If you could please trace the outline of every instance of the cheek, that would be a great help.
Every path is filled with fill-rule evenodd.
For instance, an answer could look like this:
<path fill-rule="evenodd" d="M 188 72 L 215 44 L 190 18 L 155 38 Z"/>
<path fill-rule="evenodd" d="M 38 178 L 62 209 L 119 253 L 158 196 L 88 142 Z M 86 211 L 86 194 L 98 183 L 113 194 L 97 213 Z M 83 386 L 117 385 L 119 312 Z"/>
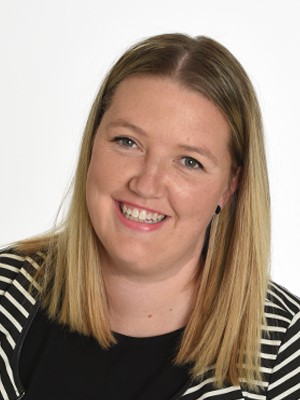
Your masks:
<path fill-rule="evenodd" d="M 86 185 L 86 201 L 89 214 L 91 218 L 96 213 L 103 208 L 102 199 L 103 194 L 108 191 L 107 183 L 107 175 L 100 171 L 103 171 L 91 163 L 91 164 L 88 170 Z"/>
<path fill-rule="evenodd" d="M 86 185 L 86 200 L 87 208 L 90 218 L 93 224 L 95 210 L 97 202 L 98 195 L 97 194 L 97 186 L 95 183 L 91 170 L 89 169 L 88 171 Z"/>
<path fill-rule="evenodd" d="M 92 191 L 96 191 L 100 192 L 108 190 L 110 184 L 113 180 L 113 175 L 109 166 L 102 162 L 101 163 L 98 157 L 97 159 L 92 159 L 88 170 L 86 186 L 87 192 L 91 193 Z"/>
<path fill-rule="evenodd" d="M 106 216 L 109 215 L 109 211 L 107 197 L 106 193 L 110 190 L 109 189 L 105 180 L 105 174 L 101 175 L 92 168 L 90 168 L 87 175 L 86 188 L 86 201 L 87 209 L 90 219 L 92 225 L 99 239 L 101 240 L 103 230 L 105 226 L 106 222 Z"/>
<path fill-rule="evenodd" d="M 89 167 L 87 175 L 86 188 L 86 193 L 87 199 L 89 199 L 97 189 L 97 188 L 101 182 L 100 176 L 99 178 L 99 173 L 96 173 L 96 170 L 93 164 L 91 163 Z"/>
<path fill-rule="evenodd" d="M 188 218 L 197 220 L 198 223 L 204 220 L 210 221 L 219 200 L 221 191 L 215 183 L 202 182 L 200 183 L 195 183 L 188 185 L 181 185 L 178 189 L 174 195 L 174 200 L 177 204 L 177 208 Z"/>
<path fill-rule="evenodd" d="M 88 172 L 88 179 L 90 176 L 90 181 L 99 188 L 100 191 L 108 191 L 112 189 L 121 185 L 125 178 L 125 174 L 128 170 L 128 162 L 127 160 L 117 156 L 111 149 L 110 147 L 99 146 L 99 148 L 94 150 Z"/>

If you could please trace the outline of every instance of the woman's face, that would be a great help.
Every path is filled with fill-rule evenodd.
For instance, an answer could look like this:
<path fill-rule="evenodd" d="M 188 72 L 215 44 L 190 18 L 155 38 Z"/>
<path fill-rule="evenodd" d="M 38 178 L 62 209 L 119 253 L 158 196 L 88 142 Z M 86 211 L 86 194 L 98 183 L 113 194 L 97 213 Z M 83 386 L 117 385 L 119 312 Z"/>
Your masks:
<path fill-rule="evenodd" d="M 202 96 L 169 79 L 153 77 L 132 77 L 123 81 L 116 90 L 110 106 L 104 115 L 96 134 L 87 178 L 86 195 L 88 210 L 93 227 L 104 249 L 111 268 L 120 273 L 159 279 L 175 274 L 179 269 L 187 268 L 194 273 L 198 265 L 207 227 L 215 212 L 217 205 L 223 207 L 235 188 L 236 182 L 231 176 L 231 160 L 229 150 L 229 126 L 222 114 L 213 103 Z"/>

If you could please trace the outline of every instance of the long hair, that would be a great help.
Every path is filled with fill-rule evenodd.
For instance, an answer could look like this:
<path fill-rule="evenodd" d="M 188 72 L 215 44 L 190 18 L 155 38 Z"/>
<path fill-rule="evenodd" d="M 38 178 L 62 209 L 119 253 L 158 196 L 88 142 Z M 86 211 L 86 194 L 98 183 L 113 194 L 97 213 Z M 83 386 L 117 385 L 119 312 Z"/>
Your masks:
<path fill-rule="evenodd" d="M 202 268 L 196 292 L 195 306 L 187 324 L 176 359 L 176 364 L 189 363 L 194 378 L 202 377 L 206 370 L 213 369 L 216 384 L 220 386 L 226 381 L 234 384 L 243 381 L 252 387 L 261 378 L 259 348 L 262 325 L 264 321 L 264 304 L 269 277 L 270 213 L 268 181 L 260 110 L 252 84 L 241 65 L 227 49 L 212 39 L 202 36 L 194 38 L 181 34 L 166 34 L 148 38 L 135 45 L 125 52 L 112 68 L 99 90 L 88 118 L 81 147 L 69 210 L 63 222 L 46 236 L 18 244 L 22 251 L 46 250 L 47 258 L 37 277 L 42 287 L 41 300 L 50 317 L 70 326 L 73 330 L 94 336 L 105 349 L 115 342 L 108 323 L 108 302 L 101 272 L 101 244 L 95 234 L 88 214 L 85 196 L 86 181 L 95 133 L 118 85 L 127 77 L 138 74 L 170 78 L 212 101 L 224 115 L 230 127 L 230 147 L 233 175 L 239 170 L 239 187 L 219 215 L 214 216 L 208 229 L 206 242 L 202 254 Z"/>

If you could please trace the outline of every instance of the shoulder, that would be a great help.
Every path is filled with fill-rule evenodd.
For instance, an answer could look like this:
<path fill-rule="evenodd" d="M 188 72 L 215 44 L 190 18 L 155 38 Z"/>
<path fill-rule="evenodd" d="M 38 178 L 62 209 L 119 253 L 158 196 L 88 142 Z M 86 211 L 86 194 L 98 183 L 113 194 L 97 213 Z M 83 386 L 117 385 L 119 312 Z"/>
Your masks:
<path fill-rule="evenodd" d="M 36 305 L 40 290 L 39 286 L 35 279 L 38 269 L 42 262 L 42 258 L 40 254 L 26 255 L 22 255 L 13 248 L 5 249 L 0 252 L 0 324 L 7 340 L 11 343 L 16 343 L 18 336 L 25 324 L 34 306 Z M 0 340 L 2 343 L 1 334 L 0 329 Z"/>
<path fill-rule="evenodd" d="M 267 326 L 266 329 L 269 333 L 272 332 L 276 334 L 278 340 L 282 343 L 287 339 L 288 332 L 293 332 L 298 335 L 300 331 L 300 299 L 285 288 L 274 282 L 270 282 L 265 303 L 265 314 Z"/>
<path fill-rule="evenodd" d="M 43 263 L 45 256 L 41 253 L 38 252 L 34 254 L 30 255 L 21 254 L 13 248 L 7 248 L 0 251 L 0 296 L 1 296 L 8 292 L 12 285 L 18 288 L 22 291 L 22 288 L 27 290 L 32 284 L 38 291 L 38 286 L 34 279 L 35 276 L 40 267 Z"/>
<path fill-rule="evenodd" d="M 275 308 L 282 311 L 288 316 L 292 317 L 300 311 L 300 298 L 282 286 L 274 282 L 270 282 L 268 291 L 267 296 L 267 305 L 273 306 Z"/>
<path fill-rule="evenodd" d="M 289 327 L 295 323 L 300 320 L 300 298 L 290 292 L 290 291 L 276 283 L 270 282 L 268 290 L 267 295 L 265 306 L 265 315 L 269 326 L 275 325 L 281 327 L 284 333 Z"/>

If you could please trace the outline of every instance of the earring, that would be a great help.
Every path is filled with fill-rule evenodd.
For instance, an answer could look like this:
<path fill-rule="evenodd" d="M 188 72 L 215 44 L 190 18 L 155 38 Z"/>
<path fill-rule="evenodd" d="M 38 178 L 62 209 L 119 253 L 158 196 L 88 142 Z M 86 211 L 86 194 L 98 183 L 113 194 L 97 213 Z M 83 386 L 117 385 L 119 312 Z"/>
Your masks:
<path fill-rule="evenodd" d="M 215 213 L 217 216 L 221 211 L 221 207 L 219 204 L 216 208 Z"/>

